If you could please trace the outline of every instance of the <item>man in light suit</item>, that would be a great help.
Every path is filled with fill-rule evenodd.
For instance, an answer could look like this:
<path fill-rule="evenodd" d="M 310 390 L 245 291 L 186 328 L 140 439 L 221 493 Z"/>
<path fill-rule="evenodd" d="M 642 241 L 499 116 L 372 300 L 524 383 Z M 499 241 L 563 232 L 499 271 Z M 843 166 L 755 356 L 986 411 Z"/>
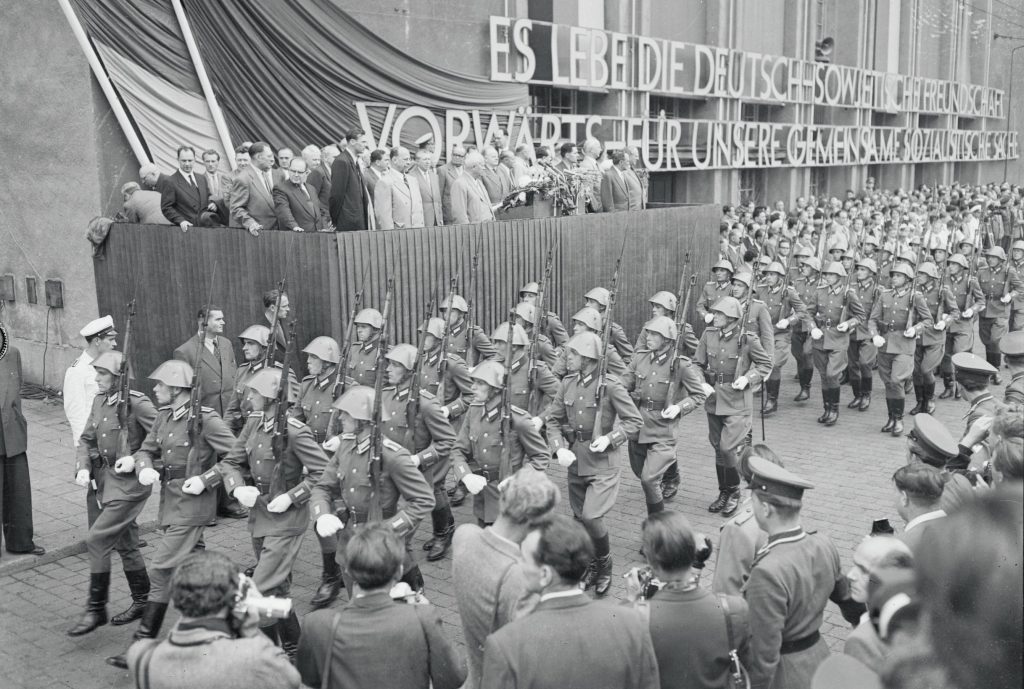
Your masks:
<path fill-rule="evenodd" d="M 256 141 L 249 149 L 251 161 L 249 166 L 239 171 L 233 183 L 231 194 L 231 216 L 254 236 L 258 236 L 261 230 L 279 230 L 278 221 L 274 210 L 273 187 L 283 178 L 279 171 L 273 170 L 274 154 L 268 143 Z"/>
<path fill-rule="evenodd" d="M 638 210 L 642 209 L 642 191 L 638 180 L 629 168 L 628 160 L 624 151 L 619 150 L 611 153 L 610 157 L 613 164 L 603 175 L 600 192 L 601 196 L 601 205 L 604 212 Z"/>
<path fill-rule="evenodd" d="M 331 186 L 329 208 L 332 223 L 338 231 L 365 230 L 368 226 L 367 210 L 370 200 L 363 175 L 358 162 L 359 158 L 366 149 L 366 140 L 364 132 L 360 129 L 353 129 L 346 132 L 347 147 L 340 153 L 331 166 Z"/>
<path fill-rule="evenodd" d="M 145 224 L 172 224 L 163 214 L 161 208 L 162 201 L 160 192 L 140 189 L 139 184 L 135 182 L 127 182 L 121 189 L 124 200 L 123 211 L 127 222 Z"/>
<path fill-rule="evenodd" d="M 225 224 L 229 222 L 230 210 L 230 192 L 233 179 L 231 175 L 219 169 L 221 156 L 215 149 L 207 149 L 202 154 L 202 160 L 205 170 L 205 177 L 209 193 L 209 199 L 217 208 L 218 221 Z"/>
<path fill-rule="evenodd" d="M 451 200 L 451 192 L 454 182 L 465 173 L 464 162 L 466 155 L 466 150 L 461 144 L 452 148 L 449 162 L 438 168 L 438 183 L 441 195 L 443 224 L 453 224 L 453 220 Z"/>
<path fill-rule="evenodd" d="M 324 227 L 316 190 L 306 182 L 307 175 L 305 159 L 301 158 L 293 158 L 289 163 L 288 180 L 276 184 L 273 193 L 275 210 L 281 229 L 301 232 L 308 231 L 322 231 Z"/>
<path fill-rule="evenodd" d="M 481 176 L 484 168 L 484 157 L 476 150 L 466 155 L 463 174 L 454 181 L 451 191 L 451 224 L 466 224 L 494 220 L 494 210 L 486 190 L 481 180 Z"/>
<path fill-rule="evenodd" d="M 516 149 L 511 164 L 512 176 L 515 186 L 520 186 L 522 178 L 531 178 L 530 169 L 533 164 L 531 147 L 526 144 L 520 144 Z"/>
<path fill-rule="evenodd" d="M 408 175 L 415 179 L 420 191 L 424 218 L 424 227 L 444 225 L 442 206 L 442 201 L 437 172 L 434 169 L 432 162 L 432 154 L 426 148 L 416 151 L 415 164 Z"/>
<path fill-rule="evenodd" d="M 180 146 L 177 151 L 178 169 L 172 175 L 164 177 L 160 187 L 161 195 L 161 212 L 173 224 L 179 225 L 183 232 L 193 226 L 202 224 L 200 216 L 206 211 L 216 212 L 216 205 L 210 202 L 208 189 L 205 177 L 194 173 L 195 153 L 191 146 Z"/>
<path fill-rule="evenodd" d="M 408 149 L 400 146 L 392 149 L 390 157 L 390 169 L 377 183 L 374 195 L 374 209 L 378 229 L 399 229 L 425 226 L 421 193 L 416 178 L 408 175 L 407 171 L 411 166 L 411 157 Z"/>
<path fill-rule="evenodd" d="M 481 179 L 492 204 L 500 204 L 511 189 L 511 180 L 507 169 L 501 165 L 499 155 L 496 149 L 490 145 L 483 149 L 483 154 L 485 165 L 481 175 Z"/>

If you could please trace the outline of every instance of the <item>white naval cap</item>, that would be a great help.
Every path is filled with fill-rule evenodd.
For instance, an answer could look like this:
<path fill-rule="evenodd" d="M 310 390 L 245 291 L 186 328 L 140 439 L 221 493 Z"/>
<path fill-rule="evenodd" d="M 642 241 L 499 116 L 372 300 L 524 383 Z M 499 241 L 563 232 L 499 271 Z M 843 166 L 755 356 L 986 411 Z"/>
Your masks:
<path fill-rule="evenodd" d="M 90 337 L 104 335 L 117 334 L 115 328 L 112 316 L 108 315 L 94 320 L 85 325 L 80 331 L 80 335 L 84 337 Z"/>

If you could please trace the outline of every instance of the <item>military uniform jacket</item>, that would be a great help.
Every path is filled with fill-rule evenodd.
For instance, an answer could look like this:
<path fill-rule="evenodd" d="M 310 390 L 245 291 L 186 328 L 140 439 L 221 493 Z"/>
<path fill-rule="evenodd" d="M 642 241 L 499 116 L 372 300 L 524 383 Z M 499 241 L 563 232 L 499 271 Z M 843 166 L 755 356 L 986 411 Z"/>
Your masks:
<path fill-rule="evenodd" d="M 486 403 L 471 402 L 452 451 L 452 458 L 455 476 L 458 481 L 472 473 L 481 474 L 491 483 L 509 478 L 499 473 L 504 442 L 510 443 L 511 473 L 517 471 L 527 462 L 537 471 L 545 471 L 548 464 L 548 451 L 540 431 L 534 427 L 530 416 L 525 410 L 513 405 L 510 418 L 511 438 L 503 439 L 501 435 L 501 395 L 496 395 Z"/>
<path fill-rule="evenodd" d="M 628 440 L 636 440 L 643 425 L 643 419 L 622 383 L 614 376 L 607 373 L 605 392 L 602 400 L 601 429 L 594 428 L 597 411 L 598 382 L 596 370 L 585 373 L 579 372 L 568 376 L 562 381 L 560 394 L 552 400 L 546 423 L 548 440 L 552 453 L 561 448 L 571 449 L 577 456 L 576 468 L 578 475 L 584 477 L 607 472 L 618 467 L 621 452 L 615 451 Z M 611 442 L 606 452 L 598 453 L 590 451 L 589 446 L 593 439 L 607 434 Z"/>
<path fill-rule="evenodd" d="M 848 583 L 841 569 L 839 554 L 834 544 L 824 535 L 806 533 L 800 528 L 768 537 L 766 545 L 757 552 L 744 592 L 749 608 L 750 635 L 748 672 L 752 689 L 768 689 L 772 684 L 781 656 L 780 652 L 783 643 L 804 639 L 819 631 L 828 599 L 839 601 L 848 597 Z"/>
<path fill-rule="evenodd" d="M 754 298 L 750 300 L 748 319 L 746 324 L 748 331 L 755 333 L 769 358 L 774 361 L 774 338 L 775 330 L 774 323 L 764 302 L 758 299 Z"/>
<path fill-rule="evenodd" d="M 706 413 L 722 416 L 751 414 L 753 389 L 770 375 L 773 361 L 764 349 L 756 335 L 747 333 L 745 343 L 741 343 L 740 328 L 735 324 L 725 331 L 714 327 L 706 327 L 694 358 L 695 363 L 703 369 L 706 382 L 715 387 L 715 392 L 706 398 L 705 407 Z M 746 375 L 750 384 L 743 390 L 734 390 L 731 385 L 738 377 Z"/>
<path fill-rule="evenodd" d="M 894 288 L 883 290 L 873 306 L 868 325 L 871 336 L 880 335 L 884 336 L 886 341 L 879 349 L 879 353 L 914 355 L 916 347 L 916 338 L 926 328 L 930 328 L 933 322 L 931 314 L 928 310 L 924 297 L 919 293 L 913 292 L 910 285 L 906 285 L 898 290 Z M 907 328 L 912 308 L 914 313 L 913 329 L 915 333 L 914 337 L 905 337 L 904 332 Z"/>
<path fill-rule="evenodd" d="M 1000 300 L 1007 294 L 1011 294 L 1015 297 L 1020 294 L 1024 293 L 1024 285 L 1015 270 L 1004 262 L 997 271 L 985 265 L 977 270 L 977 279 L 985 298 L 985 308 L 982 317 L 989 318 L 1007 318 L 1011 310 L 1011 303 L 1004 303 Z"/>
<path fill-rule="evenodd" d="M 717 559 L 711 588 L 716 594 L 740 595 L 749 576 L 756 553 L 766 543 L 767 535 L 760 529 L 754 516 L 752 500 L 748 498 L 742 505 L 739 512 L 722 525 L 717 546 Z"/>
<path fill-rule="evenodd" d="M 187 401 L 178 406 L 168 405 L 160 408 L 152 428 L 134 457 L 136 461 L 136 473 L 145 468 L 154 468 L 161 472 L 161 497 L 158 516 L 160 526 L 204 526 L 216 515 L 217 491 L 205 491 L 197 496 L 185 494 L 180 490 L 186 478 L 187 459 L 191 446 L 187 430 L 189 405 Z M 212 408 L 202 407 L 202 432 L 199 438 L 198 461 L 195 469 L 205 482 L 214 481 L 219 476 L 213 468 L 218 455 L 225 455 L 231 451 L 236 440 L 225 422 Z"/>
<path fill-rule="evenodd" d="M 441 357 L 440 348 L 438 347 L 431 351 L 423 354 L 426 358 L 421 368 L 420 381 L 420 387 L 421 391 L 425 390 L 438 398 L 438 402 L 449 410 L 449 419 L 454 419 L 463 414 L 468 406 L 467 400 L 472 396 L 472 380 L 469 374 L 469 368 L 464 359 L 454 354 L 448 354 L 445 372 L 445 383 L 444 400 L 439 397 L 440 369 Z"/>
<path fill-rule="evenodd" d="M 251 473 L 252 482 L 261 492 L 250 512 L 249 526 L 254 537 L 277 536 L 297 536 L 303 534 L 309 523 L 308 508 L 312 487 L 320 477 L 327 463 L 327 458 L 317 442 L 310 427 L 298 419 L 290 417 L 286 422 L 286 445 L 283 457 L 275 458 L 272 446 L 277 415 L 255 412 L 250 415 L 242 432 L 229 453 L 218 463 L 216 470 L 218 477 L 208 483 L 208 488 L 216 485 L 222 478 L 226 493 L 231 494 L 235 488 L 245 485 L 244 475 Z M 267 510 L 267 504 L 286 492 L 293 504 L 283 513 L 272 513 Z"/>
<path fill-rule="evenodd" d="M 980 314 L 985 308 L 985 295 L 975 277 L 968 279 L 966 270 L 956 277 L 947 275 L 946 285 L 953 296 L 956 306 L 957 317 L 947 328 L 951 332 L 971 333 Z M 963 313 L 967 308 L 972 308 L 974 312 L 969 318 L 964 318 Z"/>
<path fill-rule="evenodd" d="M 418 406 L 410 404 L 411 386 L 407 382 L 402 385 L 384 387 L 382 391 L 382 429 L 385 437 L 419 455 L 421 467 L 430 467 L 439 460 L 448 456 L 456 437 L 455 430 L 443 414 L 441 405 L 435 395 L 424 389 L 420 389 L 420 400 Z"/>
<path fill-rule="evenodd" d="M 972 425 L 979 419 L 986 416 L 995 416 L 997 412 L 997 405 L 993 395 L 988 391 L 975 399 L 971 404 L 967 411 L 963 416 L 965 423 L 965 427 L 964 436 L 968 432 Z"/>
<path fill-rule="evenodd" d="M 845 287 L 841 280 L 836 286 L 824 285 L 815 290 L 812 299 L 808 301 L 807 307 L 810 323 L 804 323 L 809 333 L 815 326 L 823 332 L 823 338 L 813 341 L 813 348 L 820 350 L 847 350 L 849 343 L 849 333 L 855 329 L 866 316 L 862 304 L 854 291 Z M 844 311 L 846 321 L 853 321 L 846 332 L 840 332 L 835 328 L 843 321 Z"/>
<path fill-rule="evenodd" d="M 773 326 L 784 318 L 799 322 L 807 319 L 806 306 L 797 291 L 790 284 L 784 287 L 781 283 L 773 289 L 766 284 L 758 293 L 768 315 L 768 321 L 772 324 L 773 333 L 777 335 L 789 332 L 789 328 L 781 330 Z"/>
<path fill-rule="evenodd" d="M 709 313 L 711 309 L 721 298 L 732 295 L 731 282 L 719 283 L 716 281 L 709 281 L 704 284 L 701 296 L 696 305 L 698 314 L 703 318 Z"/>
<path fill-rule="evenodd" d="M 96 395 L 86 426 L 80 437 L 76 452 L 75 472 L 88 469 L 96 482 L 99 501 L 103 504 L 118 500 L 143 500 L 151 494 L 152 486 L 142 486 L 132 473 L 119 474 L 112 469 L 119 456 L 119 441 L 121 428 L 117 413 L 117 405 L 120 399 L 120 393 L 116 392 L 112 395 Z M 136 452 L 151 429 L 158 412 L 148 397 L 139 392 L 131 391 L 128 409 L 127 437 L 129 453 Z"/>
<path fill-rule="evenodd" d="M 542 333 L 537 335 L 536 348 L 536 356 L 550 368 L 554 366 L 560 355 L 560 350 L 555 347 L 549 337 Z M 526 333 L 532 342 L 532 329 Z"/>
<path fill-rule="evenodd" d="M 544 420 L 550 400 L 557 396 L 560 392 L 559 381 L 543 361 L 536 361 L 534 365 L 535 386 L 540 395 L 531 395 L 530 370 L 525 353 L 517 355 L 514 352 L 511 370 L 511 403 L 515 406 L 523 409 L 533 416 L 539 416 Z M 504 356 L 500 360 L 504 366 Z"/>
<path fill-rule="evenodd" d="M 447 352 L 462 358 L 466 363 L 470 361 L 469 352 L 471 339 L 473 348 L 477 355 L 475 362 L 480 363 L 481 361 L 495 359 L 498 354 L 497 349 L 480 327 L 475 325 L 471 327 L 463 320 L 449 329 L 447 341 Z"/>
<path fill-rule="evenodd" d="M 357 385 L 374 387 L 376 378 L 378 353 L 380 342 L 378 336 L 368 341 L 351 345 L 347 363 L 346 380 L 346 385 Z"/>
<path fill-rule="evenodd" d="M 809 278 L 801 277 L 793 281 L 791 285 L 805 306 L 805 311 L 809 310 L 819 284 L 819 278 L 815 275 Z M 808 317 L 804 319 L 799 319 L 790 326 L 794 332 L 799 331 L 805 327 L 810 321 Z M 807 327 L 807 333 L 811 328 Z"/>
<path fill-rule="evenodd" d="M 642 443 L 665 442 L 674 443 L 676 427 L 680 418 L 690 413 L 706 401 L 706 396 L 703 390 L 703 376 L 689 358 L 680 356 L 676 358 L 675 372 L 671 370 L 674 345 L 657 352 L 647 349 L 638 351 L 622 380 L 623 385 L 629 390 L 643 420 L 643 424 L 638 435 L 638 441 Z M 671 404 L 679 404 L 682 413 L 674 419 L 663 419 L 660 413 Z M 672 381 L 676 383 L 674 399 L 668 398 Z"/>
<path fill-rule="evenodd" d="M 1024 290 L 1019 286 L 1016 290 L 1016 295 L 1011 303 L 1012 310 L 1016 312 L 1024 311 Z M 1011 261 L 1010 264 L 1011 268 L 1015 271 L 1022 284 L 1024 284 L 1024 260 L 1018 263 Z"/>
<path fill-rule="evenodd" d="M 945 330 L 934 330 L 935 318 L 941 315 L 947 326 L 959 317 L 959 312 L 956 305 L 956 300 L 953 295 L 944 284 L 940 290 L 938 282 L 932 281 L 928 289 L 919 289 L 918 294 L 924 299 L 926 307 L 933 318 L 933 325 L 920 330 L 920 345 L 927 346 L 944 345 L 946 336 Z"/>
<path fill-rule="evenodd" d="M 863 281 L 858 281 L 850 288 L 855 292 L 864 312 L 869 315 L 872 311 L 874 304 L 881 292 L 883 288 L 873 277 Z M 857 326 L 849 331 L 851 339 L 856 340 L 864 340 L 871 339 L 872 336 L 868 327 L 867 319 L 862 319 Z"/>
<path fill-rule="evenodd" d="M 251 404 L 247 401 L 248 383 L 257 372 L 263 369 L 265 365 L 262 358 L 237 369 L 234 380 L 232 394 L 224 418 L 233 432 L 238 433 L 242 430 L 248 417 L 252 410 Z M 293 372 L 289 372 L 290 385 L 296 385 L 295 377 Z M 282 364 L 275 360 L 271 365 L 278 369 L 282 369 Z"/>
<path fill-rule="evenodd" d="M 627 370 L 627 366 L 625 362 L 611 344 L 606 346 L 607 368 L 608 373 L 621 378 Z M 571 375 L 568 369 L 568 348 L 563 348 L 560 353 L 558 360 L 552 369 L 553 375 L 560 380 L 564 379 L 567 375 Z"/>
<path fill-rule="evenodd" d="M 569 335 L 564 325 L 558 315 L 551 311 L 547 311 L 544 324 L 545 326 L 544 330 L 541 334 L 547 337 L 555 347 L 561 347 L 568 341 Z"/>
<path fill-rule="evenodd" d="M 370 449 L 370 430 L 365 428 L 358 434 L 343 433 L 339 436 L 340 446 L 330 459 L 312 492 L 311 517 L 314 521 L 320 516 L 335 512 L 335 501 L 340 502 L 338 512 L 344 512 L 343 521 L 347 521 L 348 527 L 366 522 L 373 490 L 370 469 L 372 453 Z M 435 501 L 432 489 L 419 469 L 414 466 L 406 448 L 385 437 L 382 442 L 379 494 L 384 520 L 401 536 L 409 534 L 434 507 Z M 397 506 L 401 497 L 404 501 L 404 508 L 400 513 Z"/>
<path fill-rule="evenodd" d="M 1024 405 L 1024 372 L 1020 372 L 1013 375 L 1007 385 L 1005 391 L 1005 403 L 1012 405 Z"/>
<path fill-rule="evenodd" d="M 306 423 L 317 441 L 321 443 L 336 433 L 335 429 L 328 428 L 332 413 L 332 405 L 336 398 L 334 394 L 336 375 L 335 366 L 317 376 L 306 376 L 300 384 L 297 404 L 291 408 L 290 415 Z"/>
<path fill-rule="evenodd" d="M 634 353 L 634 348 L 629 342 L 624 330 L 619 323 L 612 322 L 609 331 L 609 343 L 615 350 L 624 362 L 628 364 Z"/>

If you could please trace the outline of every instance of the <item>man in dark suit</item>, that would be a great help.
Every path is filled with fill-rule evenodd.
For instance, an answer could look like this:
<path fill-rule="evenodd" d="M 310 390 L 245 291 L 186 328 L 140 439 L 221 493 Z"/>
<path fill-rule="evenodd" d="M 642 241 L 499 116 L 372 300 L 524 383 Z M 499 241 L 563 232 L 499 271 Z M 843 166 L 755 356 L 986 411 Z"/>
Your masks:
<path fill-rule="evenodd" d="M 273 194 L 276 214 L 281 229 L 301 232 L 308 231 L 320 231 L 324 229 L 316 190 L 305 181 L 307 177 L 306 162 L 301 158 L 293 158 L 289 164 L 288 179 L 275 185 Z"/>
<path fill-rule="evenodd" d="M 442 205 L 442 200 L 437 173 L 432 164 L 432 155 L 427 149 L 421 149 L 416 152 L 415 164 L 408 175 L 416 180 L 420 192 L 423 210 L 424 227 L 444 225 Z"/>
<path fill-rule="evenodd" d="M 359 156 L 366 150 L 366 141 L 364 133 L 361 129 L 353 129 L 346 133 L 348 144 L 345 150 L 338 155 L 331 168 L 331 187 L 329 207 L 331 219 L 338 231 L 365 230 L 368 226 L 367 210 L 369 205 L 369 196 L 359 163 Z"/>
<path fill-rule="evenodd" d="M 303 149 L 303 158 L 306 162 L 309 173 L 306 182 L 315 189 L 321 214 L 321 224 L 324 229 L 333 229 L 329 211 L 331 184 L 331 166 L 341 151 L 333 144 L 319 149 L 315 146 L 311 145 Z"/>
<path fill-rule="evenodd" d="M 461 144 L 452 148 L 449 162 L 437 168 L 438 184 L 441 196 L 442 216 L 444 224 L 453 224 L 453 217 L 451 194 L 452 186 L 457 179 L 465 173 L 464 162 L 466 155 L 466 150 Z"/>
<path fill-rule="evenodd" d="M 490 689 L 512 689 L 518 687 L 537 689 L 562 689 L 566 687 L 614 687 L 624 689 L 654 689 L 659 687 L 659 674 L 647 623 L 637 610 L 592 600 L 579 587 L 594 554 L 591 540 L 581 525 L 564 515 L 556 515 L 548 522 L 528 534 L 521 546 L 523 561 L 521 565 L 527 591 L 539 597 L 532 611 L 491 634 L 485 645 L 481 686 Z"/>
<path fill-rule="evenodd" d="M 642 206 L 642 190 L 637 180 L 634 184 L 635 176 L 629 168 L 628 159 L 624 151 L 618 150 L 611 153 L 610 157 L 613 164 L 603 175 L 600 190 L 603 212 L 634 210 L 640 210 Z"/>
<path fill-rule="evenodd" d="M 940 528 L 947 515 L 940 505 L 946 483 L 946 478 L 940 469 L 921 462 L 915 462 L 897 469 L 893 476 L 893 482 L 898 494 L 897 511 L 907 524 L 900 538 L 916 556 L 920 544 L 926 533 L 935 528 Z"/>
<path fill-rule="evenodd" d="M 284 178 L 280 170 L 273 170 L 274 154 L 268 143 L 256 142 L 250 146 L 250 165 L 237 173 L 231 192 L 231 216 L 254 236 L 258 236 L 261 230 L 278 230 L 279 226 L 274 207 L 273 187 Z"/>
<path fill-rule="evenodd" d="M 491 204 L 500 204 L 511 189 L 511 181 L 506 169 L 501 166 L 498 152 L 493 146 L 487 146 L 482 151 L 485 164 L 480 177 L 489 197 Z"/>
<path fill-rule="evenodd" d="M 275 323 L 275 313 L 277 313 L 276 326 L 271 334 L 274 348 L 273 360 L 281 361 L 285 350 L 286 340 L 284 325 L 287 321 L 290 311 L 290 304 L 287 292 L 282 294 L 276 288 L 263 293 L 262 298 L 264 309 L 264 316 L 268 327 Z M 277 303 L 280 294 L 280 304 Z"/>
<path fill-rule="evenodd" d="M 161 187 L 161 209 L 164 216 L 172 223 L 180 226 L 183 231 L 187 231 L 192 225 L 211 224 L 209 220 L 201 221 L 201 215 L 205 212 L 216 212 L 216 205 L 209 200 L 209 192 L 205 176 L 194 174 L 195 152 L 191 146 L 181 146 L 177 149 L 178 169 L 172 175 L 164 178 Z"/>

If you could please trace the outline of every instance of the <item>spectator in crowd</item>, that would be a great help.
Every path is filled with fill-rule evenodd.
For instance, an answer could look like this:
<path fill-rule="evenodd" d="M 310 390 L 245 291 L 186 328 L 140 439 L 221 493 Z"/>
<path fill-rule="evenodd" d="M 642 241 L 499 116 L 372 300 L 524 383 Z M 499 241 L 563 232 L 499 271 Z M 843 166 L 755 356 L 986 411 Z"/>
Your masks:
<path fill-rule="evenodd" d="M 96 371 L 91 364 L 99 355 L 113 350 L 116 345 L 117 332 L 115 328 L 113 319 L 109 314 L 89 322 L 78 333 L 85 339 L 86 348 L 65 372 L 62 393 L 64 411 L 72 432 L 73 445 L 77 448 L 80 436 L 88 420 L 92 405 L 98 390 L 96 382 Z"/>
<path fill-rule="evenodd" d="M 235 151 L 235 170 L 236 174 L 250 165 L 251 161 L 249 150 L 251 143 L 247 142 L 239 146 Z"/>
<path fill-rule="evenodd" d="M 247 579 L 243 591 L 239 590 L 240 573 L 237 566 L 222 553 L 199 550 L 186 557 L 175 571 L 171 581 L 171 596 L 174 606 L 182 615 L 165 641 L 142 639 L 133 644 L 128 651 L 128 664 L 133 677 L 146 679 L 136 686 L 151 689 L 298 689 L 301 683 L 299 673 L 292 665 L 283 651 L 259 630 L 257 608 L 245 604 L 249 596 L 258 595 Z"/>
<path fill-rule="evenodd" d="M 641 187 L 642 208 L 646 208 L 648 203 L 649 183 L 649 176 L 648 172 L 643 166 L 639 150 L 636 146 L 629 146 L 625 149 L 631 172 L 636 178 Z"/>
<path fill-rule="evenodd" d="M 333 226 L 330 220 L 329 208 L 331 184 L 331 166 L 340 151 L 336 145 L 328 145 L 319 150 L 314 144 L 303 148 L 302 156 L 306 163 L 308 173 L 306 181 L 315 191 L 321 215 L 321 227 L 326 230 L 332 230 Z"/>
<path fill-rule="evenodd" d="M 412 162 L 409 150 L 402 146 L 391 149 L 389 169 L 378 182 L 373 195 L 375 215 L 378 229 L 397 229 L 423 227 L 424 223 L 422 198 L 416 177 L 408 175 Z"/>
<path fill-rule="evenodd" d="M 137 182 L 128 182 L 121 187 L 124 203 L 123 210 L 126 221 L 130 223 L 149 224 L 172 224 L 163 214 L 161 208 L 161 195 L 159 191 L 142 190 Z"/>
<path fill-rule="evenodd" d="M 363 130 L 353 129 L 346 133 L 347 147 L 335 160 L 331 168 L 331 191 L 329 209 L 332 223 L 338 231 L 365 230 L 369 225 L 367 212 L 370 205 L 370 198 L 363 175 L 358 162 L 366 147 L 366 140 Z"/>
<path fill-rule="evenodd" d="M 233 179 L 230 174 L 220 170 L 220 155 L 215 149 L 208 149 L 202 152 L 202 160 L 204 167 L 210 201 L 216 206 L 217 222 L 221 224 L 227 224 L 230 214 L 230 192 Z"/>
<path fill-rule="evenodd" d="M 464 166 L 464 172 L 453 182 L 451 192 L 452 224 L 466 224 L 494 220 L 494 210 L 488 194 L 481 180 L 485 165 L 484 158 L 479 152 L 474 151 L 466 155 Z"/>
<path fill-rule="evenodd" d="M 498 151 L 492 146 L 485 146 L 482 150 L 484 161 L 484 166 L 481 172 L 480 179 L 486 191 L 492 205 L 500 204 L 511 189 L 512 185 L 507 168 L 501 166 Z"/>
<path fill-rule="evenodd" d="M 871 586 L 878 581 L 879 572 L 895 569 L 910 572 L 913 566 L 913 556 L 908 546 L 896 537 L 887 535 L 871 535 L 865 537 L 858 546 L 853 555 L 853 565 L 847 573 L 850 584 L 850 597 L 858 603 L 868 603 Z M 880 667 L 887 651 L 874 626 L 869 614 L 865 613 L 854 630 L 849 634 L 844 647 L 844 653 L 858 659 L 869 667 Z"/>
<path fill-rule="evenodd" d="M 627 595 L 639 605 L 647 607 L 650 632 L 658 667 L 661 689 L 708 689 L 729 686 L 732 669 L 731 652 L 735 651 L 741 662 L 746 664 L 749 629 L 747 603 L 738 595 L 717 595 L 699 586 L 699 570 L 711 553 L 710 542 L 694 532 L 688 520 L 680 513 L 669 510 L 650 514 L 644 522 L 642 534 L 643 549 L 658 591 L 647 593 L 636 568 L 627 575 Z"/>
<path fill-rule="evenodd" d="M 553 167 L 562 172 L 575 170 L 579 158 L 577 145 L 572 142 L 565 142 L 558 148 L 558 160 Z"/>
<path fill-rule="evenodd" d="M 425 147 L 416 151 L 414 166 L 410 169 L 409 176 L 414 178 L 419 189 L 423 209 L 424 223 L 426 227 L 444 225 L 442 203 L 438 174 L 434 168 L 432 155 Z"/>
<path fill-rule="evenodd" d="M 293 158 L 289 163 L 287 180 L 276 183 L 273 193 L 275 211 L 280 229 L 302 232 L 308 231 L 313 232 L 324 230 L 317 191 L 307 181 L 307 172 L 306 161 L 302 158 Z"/>
<path fill-rule="evenodd" d="M 276 325 L 275 329 L 271 336 L 271 345 L 274 349 L 273 359 L 280 361 L 283 356 L 286 342 L 285 328 L 290 312 L 290 302 L 288 293 L 280 293 L 278 289 L 274 289 L 262 293 L 262 304 L 264 308 L 264 318 L 268 326 Z"/>
<path fill-rule="evenodd" d="M 177 150 L 178 169 L 171 175 L 165 178 L 161 188 L 161 209 L 163 214 L 172 224 L 176 224 L 184 231 L 195 225 L 212 225 L 211 219 L 201 217 L 205 211 L 216 212 L 216 206 L 210 199 L 209 191 L 205 177 L 194 173 L 195 151 L 191 146 L 180 146 Z"/>
<path fill-rule="evenodd" d="M 290 162 L 294 157 L 294 153 L 291 148 L 285 147 L 278 150 L 276 156 L 278 169 L 286 172 L 289 168 Z"/>
<path fill-rule="evenodd" d="M 369 165 L 366 170 L 365 175 L 366 183 L 370 198 L 374 200 L 376 207 L 376 187 L 379 182 L 387 174 L 391 167 L 391 159 L 387 151 L 380 149 L 376 149 L 369 153 Z"/>
<path fill-rule="evenodd" d="M 582 158 L 579 163 L 579 171 L 587 175 L 584 184 L 587 207 L 587 212 L 603 212 L 603 205 L 601 195 L 602 173 L 598 159 L 602 156 L 602 145 L 596 138 L 588 138 L 582 146 Z"/>
<path fill-rule="evenodd" d="M 327 689 L 429 689 L 458 689 L 466 678 L 465 665 L 443 632 L 441 618 L 429 604 L 407 603 L 393 601 L 389 592 L 401 578 L 404 546 L 388 525 L 377 522 L 364 526 L 351 537 L 346 548 L 347 569 L 354 583 L 353 598 L 340 610 L 324 609 L 312 612 L 306 617 L 298 652 L 297 665 L 305 685 Z"/>
<path fill-rule="evenodd" d="M 452 148 L 449 160 L 443 165 L 438 168 L 438 182 L 441 194 L 442 212 L 444 224 L 454 224 L 451 201 L 451 192 L 454 182 L 465 173 L 464 163 L 467 152 L 466 148 L 461 145 L 457 145 Z"/>
<path fill-rule="evenodd" d="M 950 513 L 972 497 L 974 493 L 972 480 L 967 476 L 973 476 L 966 465 L 960 465 L 958 444 L 942 423 L 928 413 L 919 413 L 915 418 L 915 426 L 908 435 L 907 450 L 908 462 L 920 461 L 937 468 L 941 471 L 945 480 L 940 506 L 945 512 Z"/>
<path fill-rule="evenodd" d="M 913 553 L 917 554 L 921 541 L 927 532 L 934 529 L 943 530 L 944 526 L 940 523 L 948 514 L 939 506 L 945 484 L 945 479 L 940 470 L 924 463 L 912 463 L 897 469 L 893 476 L 893 481 L 897 494 L 896 509 L 906 525 L 901 538 L 909 547 Z"/>
<path fill-rule="evenodd" d="M 594 555 L 592 541 L 581 525 L 564 515 L 555 515 L 527 535 L 522 543 L 523 569 L 527 592 L 538 595 L 537 603 L 531 612 L 499 629 L 488 637 L 485 646 L 481 686 L 490 689 L 564 689 L 568 687 L 614 687 L 618 689 L 653 689 L 658 686 L 658 669 L 647 623 L 638 611 L 590 599 L 582 590 L 580 584 Z"/>
<path fill-rule="evenodd" d="M 548 518 L 559 500 L 558 488 L 544 473 L 527 466 L 512 476 L 500 493 L 499 515 L 492 526 L 483 529 L 474 524 L 464 523 L 455 532 L 453 544 L 452 581 L 462 623 L 469 664 L 469 675 L 465 689 L 476 689 L 480 686 L 484 644 L 486 637 L 512 620 L 518 603 L 526 590 L 521 560 L 520 545 L 529 531 Z"/>
<path fill-rule="evenodd" d="M 154 190 L 161 193 L 162 186 L 166 176 L 161 173 L 158 167 L 152 163 L 145 163 L 140 167 L 139 176 L 142 183 L 142 187 L 146 190 Z"/>
<path fill-rule="evenodd" d="M 629 168 L 628 162 L 625 152 L 618 149 L 610 154 L 612 167 L 603 173 L 600 190 L 602 210 L 606 212 L 633 210 L 640 210 L 642 206 L 642 189 L 635 175 Z"/>
<path fill-rule="evenodd" d="M 5 541 L 8 553 L 42 555 L 46 552 L 34 542 L 34 532 L 31 483 L 27 455 L 28 426 L 21 408 L 21 387 L 23 383 L 22 365 L 19 349 L 8 343 L 6 354 L 0 358 L 0 516 L 2 520 L 0 542 Z"/>
<path fill-rule="evenodd" d="M 254 236 L 258 236 L 261 230 L 278 230 L 279 226 L 274 207 L 273 190 L 276 183 L 283 180 L 283 174 L 278 170 L 273 170 L 274 155 L 269 145 L 264 142 L 254 142 L 249 150 L 251 164 L 238 172 L 234 180 L 231 192 L 231 217 Z"/>
<path fill-rule="evenodd" d="M 524 178 L 528 180 L 531 176 L 530 168 L 533 166 L 532 151 L 531 147 L 526 144 L 521 144 L 516 147 L 511 163 L 512 177 L 516 187 L 521 187 L 524 183 Z"/>

